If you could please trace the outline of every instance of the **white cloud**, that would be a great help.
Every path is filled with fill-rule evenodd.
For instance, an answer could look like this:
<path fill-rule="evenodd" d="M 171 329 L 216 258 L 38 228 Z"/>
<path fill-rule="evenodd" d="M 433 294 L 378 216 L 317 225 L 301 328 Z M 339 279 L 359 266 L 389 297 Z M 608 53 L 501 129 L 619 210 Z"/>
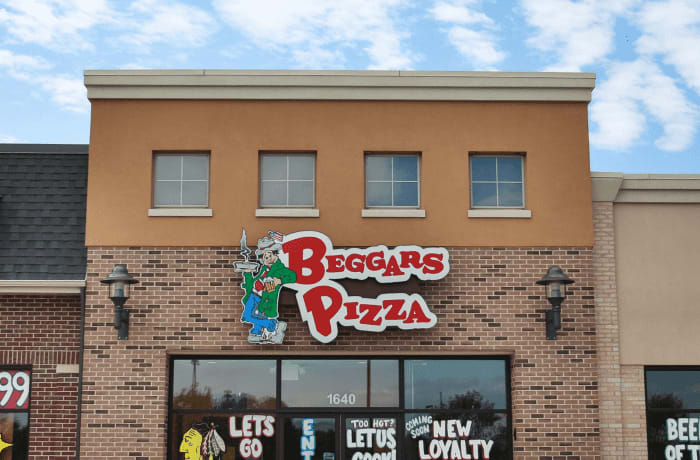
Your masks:
<path fill-rule="evenodd" d="M 0 143 L 20 143 L 20 140 L 16 137 L 8 135 L 2 134 L 0 134 Z"/>
<path fill-rule="evenodd" d="M 506 54 L 498 49 L 498 36 L 493 32 L 497 29 L 493 20 L 485 14 L 477 10 L 480 2 L 476 0 L 441 0 L 436 2 L 430 12 L 434 19 L 449 26 L 443 30 L 447 35 L 449 41 L 461 55 L 470 60 L 473 68 L 485 68 L 490 70 L 505 58 Z"/>
<path fill-rule="evenodd" d="M 215 22 L 211 16 L 202 10 L 188 5 L 158 0 L 140 0 L 131 4 L 130 9 L 134 16 L 122 25 L 128 25 L 129 31 L 121 36 L 122 41 L 144 47 L 159 42 L 182 45 L 195 46 L 203 44 L 208 36 L 215 30 Z"/>
<path fill-rule="evenodd" d="M 678 151 L 686 149 L 691 145 L 697 128 L 698 110 L 685 97 L 672 78 L 664 74 L 658 66 L 649 60 L 639 59 L 633 62 L 615 63 L 609 70 L 609 79 L 601 84 L 595 92 L 591 109 L 591 119 L 598 128 L 591 133 L 591 143 L 597 147 L 614 150 L 630 148 L 641 139 L 647 128 L 647 120 L 650 116 L 661 125 L 664 134 L 654 142 L 659 149 L 667 151 Z"/>
<path fill-rule="evenodd" d="M 546 69 L 552 71 L 580 71 L 583 66 L 597 63 L 614 49 L 613 42 L 616 17 L 627 13 L 641 0 L 585 0 L 581 1 L 563 0 L 522 0 L 521 5 L 527 22 L 537 30 L 536 34 L 527 41 L 530 45 L 540 50 L 554 53 L 557 61 Z"/>
<path fill-rule="evenodd" d="M 75 51 L 79 49 L 92 49 L 93 45 L 85 38 L 81 34 L 95 25 L 112 21 L 113 12 L 109 7 L 106 0 L 0 0 L 0 5 L 4 5 L 5 9 L 0 7 L 0 25 L 5 25 L 12 41 L 38 44 L 42 46 L 67 52 Z"/>
<path fill-rule="evenodd" d="M 664 62 L 675 67 L 677 71 L 696 92 L 700 95 L 700 3 L 696 0 L 671 0 L 660 2 L 650 2 L 644 5 L 635 17 L 643 34 L 636 43 L 638 52 L 647 55 L 661 55 Z"/>
<path fill-rule="evenodd" d="M 82 80 L 65 76 L 43 76 L 36 78 L 36 82 L 46 91 L 51 94 L 51 99 L 60 106 L 65 109 L 76 112 L 87 112 L 89 109 L 89 103 L 87 98 L 86 89 Z"/>
<path fill-rule="evenodd" d="M 18 79 L 27 80 L 31 78 L 31 72 L 51 67 L 49 63 L 45 61 L 42 57 L 36 56 L 18 55 L 9 50 L 0 49 L 0 68 L 5 68 L 8 74 Z"/>
<path fill-rule="evenodd" d="M 361 47 L 369 57 L 370 68 L 385 69 L 410 69 L 417 58 L 402 46 L 402 40 L 408 36 L 407 32 L 400 29 L 399 10 L 407 5 L 409 0 L 300 0 L 292 2 L 287 0 L 272 0 L 265 2 L 254 0 L 214 0 L 214 7 L 228 24 L 245 35 L 258 46 L 291 53 L 301 66 L 342 66 L 347 49 Z"/>

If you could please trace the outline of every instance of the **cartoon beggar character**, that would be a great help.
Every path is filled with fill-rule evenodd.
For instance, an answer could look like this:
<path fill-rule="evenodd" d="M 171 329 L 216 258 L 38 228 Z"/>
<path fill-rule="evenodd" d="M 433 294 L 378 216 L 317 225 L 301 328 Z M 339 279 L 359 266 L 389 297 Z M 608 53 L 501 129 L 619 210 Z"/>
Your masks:
<path fill-rule="evenodd" d="M 220 460 L 226 450 L 226 446 L 223 439 L 216 430 L 214 424 L 198 423 L 190 428 L 184 435 L 178 452 L 185 453 L 185 460 Z"/>
<path fill-rule="evenodd" d="M 257 274 L 253 275 L 253 269 L 242 269 L 244 279 L 242 284 L 245 294 L 242 300 L 244 309 L 241 320 L 253 325 L 248 336 L 249 343 L 265 343 L 282 344 L 287 326 L 285 322 L 277 320 L 278 314 L 278 296 L 282 284 L 296 282 L 297 277 L 296 273 L 283 265 L 278 256 L 283 246 L 279 240 L 266 236 L 259 239 L 257 244 L 258 248 L 255 252 L 257 259 L 263 263 Z"/>

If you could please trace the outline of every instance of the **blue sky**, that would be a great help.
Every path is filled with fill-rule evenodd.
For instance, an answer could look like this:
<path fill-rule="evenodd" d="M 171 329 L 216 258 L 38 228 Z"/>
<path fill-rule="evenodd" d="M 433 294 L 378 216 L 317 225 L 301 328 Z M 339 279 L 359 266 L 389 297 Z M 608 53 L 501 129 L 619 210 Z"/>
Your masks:
<path fill-rule="evenodd" d="M 87 143 L 89 139 L 89 106 L 82 81 L 83 69 L 149 68 L 326 69 L 497 70 L 502 71 L 584 71 L 597 73 L 596 89 L 589 109 L 592 170 L 634 173 L 700 173 L 700 0 L 297 0 L 212 0 L 190 1 L 143 0 L 0 0 L 0 142 L 57 143 Z"/>

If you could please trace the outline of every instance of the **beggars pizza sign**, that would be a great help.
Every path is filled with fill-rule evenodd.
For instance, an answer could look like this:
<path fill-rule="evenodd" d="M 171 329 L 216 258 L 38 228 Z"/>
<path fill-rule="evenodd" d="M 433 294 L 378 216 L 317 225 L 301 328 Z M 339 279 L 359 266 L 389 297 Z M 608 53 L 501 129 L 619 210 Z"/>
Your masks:
<path fill-rule="evenodd" d="M 245 290 L 243 321 L 253 324 L 248 340 L 255 343 L 281 343 L 287 325 L 277 320 L 277 294 L 282 286 L 294 290 L 302 318 L 308 325 L 311 335 L 324 344 L 332 341 L 337 337 L 339 327 L 351 327 L 361 331 L 380 332 L 391 326 L 406 330 L 433 328 L 437 320 L 420 294 L 395 293 L 383 294 L 376 298 L 350 296 L 337 280 L 347 279 L 360 280 L 373 279 L 381 283 L 401 283 L 413 276 L 421 280 L 430 281 L 443 279 L 449 273 L 449 254 L 445 248 L 426 248 L 410 245 L 391 248 L 381 245 L 364 248 L 336 249 L 327 235 L 313 231 L 302 231 L 284 235 L 276 231 L 258 240 L 256 254 L 259 262 L 249 262 L 246 254 L 252 253 L 242 239 L 242 253 L 247 260 L 234 263 L 236 270 L 244 275 L 243 286 Z"/>

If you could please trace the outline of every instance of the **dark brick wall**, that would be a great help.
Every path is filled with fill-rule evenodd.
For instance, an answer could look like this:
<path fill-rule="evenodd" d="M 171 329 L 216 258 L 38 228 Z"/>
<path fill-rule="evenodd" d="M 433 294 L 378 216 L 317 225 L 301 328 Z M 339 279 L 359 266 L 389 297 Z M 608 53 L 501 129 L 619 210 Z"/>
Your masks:
<path fill-rule="evenodd" d="M 78 373 L 76 372 L 80 354 L 80 297 L 76 295 L 0 295 L 0 364 L 19 365 L 32 365 L 32 383 L 30 425 L 30 460 L 45 459 L 62 460 L 75 458 L 77 429 L 78 391 Z M 65 365 L 72 365 L 68 373 Z"/>
<path fill-rule="evenodd" d="M 247 343 L 248 325 L 240 323 L 242 289 L 239 276 L 232 272 L 231 263 L 238 258 L 238 251 L 230 248 L 90 248 L 88 255 L 84 388 L 81 448 L 82 459 L 122 458 L 165 459 L 169 353 L 195 353 L 258 354 L 263 350 L 267 353 L 406 353 L 470 355 L 501 354 L 511 355 L 513 423 L 518 434 L 514 444 L 515 459 L 599 459 L 598 381 L 591 248 L 450 248 L 450 274 L 442 280 L 422 283 L 422 292 L 432 311 L 439 317 L 435 328 L 423 331 L 390 330 L 380 334 L 365 333 L 342 327 L 336 341 L 326 346 L 313 340 L 295 308 L 281 307 L 281 316 L 289 325 L 284 345 L 261 347 Z M 124 263 L 140 282 L 128 304 L 132 311 L 129 341 L 117 341 L 112 324 L 113 307 L 99 281 L 110 272 L 115 263 Z M 544 311 L 549 307 L 541 286 L 534 285 L 552 264 L 559 264 L 575 282 L 563 307 L 563 327 L 556 342 L 545 340 Z"/>

